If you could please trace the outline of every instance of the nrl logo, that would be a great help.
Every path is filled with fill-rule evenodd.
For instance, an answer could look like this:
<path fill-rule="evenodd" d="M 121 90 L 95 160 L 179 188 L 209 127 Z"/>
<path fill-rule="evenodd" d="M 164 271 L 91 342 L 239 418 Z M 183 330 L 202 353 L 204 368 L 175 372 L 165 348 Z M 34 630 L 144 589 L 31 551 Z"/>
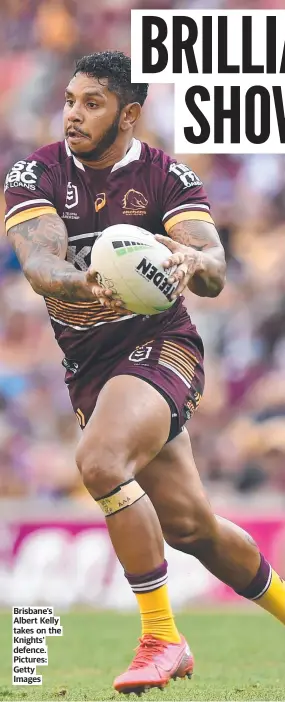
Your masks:
<path fill-rule="evenodd" d="M 79 219 L 79 216 L 76 211 L 70 211 L 77 206 L 79 201 L 78 194 L 78 187 L 74 185 L 69 181 L 67 187 L 66 199 L 65 204 L 65 210 L 60 218 L 65 219 Z"/>
<path fill-rule="evenodd" d="M 65 206 L 68 209 L 75 208 L 78 203 L 78 188 L 70 182 L 68 182 L 66 199 Z"/>
<path fill-rule="evenodd" d="M 125 195 L 122 202 L 123 213 L 127 215 L 146 215 L 146 208 L 148 204 L 148 201 L 142 193 L 131 188 Z"/>

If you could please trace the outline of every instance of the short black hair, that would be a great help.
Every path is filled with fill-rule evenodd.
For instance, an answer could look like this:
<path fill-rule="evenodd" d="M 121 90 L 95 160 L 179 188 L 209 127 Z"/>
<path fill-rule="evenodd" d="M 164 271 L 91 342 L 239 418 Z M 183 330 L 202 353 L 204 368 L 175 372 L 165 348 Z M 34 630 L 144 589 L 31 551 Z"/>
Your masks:
<path fill-rule="evenodd" d="M 121 108 L 129 103 L 136 102 L 142 106 L 147 96 L 148 88 L 148 83 L 131 83 L 131 61 L 130 57 L 119 51 L 103 51 L 84 56 L 77 61 L 74 76 L 79 72 L 97 78 L 108 78 L 108 89 L 118 97 Z"/>

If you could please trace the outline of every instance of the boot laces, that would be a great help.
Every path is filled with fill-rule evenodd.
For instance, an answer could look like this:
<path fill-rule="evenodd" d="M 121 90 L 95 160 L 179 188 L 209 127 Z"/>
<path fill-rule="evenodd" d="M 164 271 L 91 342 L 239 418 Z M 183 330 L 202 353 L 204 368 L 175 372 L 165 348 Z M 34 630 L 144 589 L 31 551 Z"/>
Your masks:
<path fill-rule="evenodd" d="M 139 639 L 140 645 L 135 649 L 136 653 L 135 657 L 130 666 L 129 669 L 137 669 L 145 666 L 152 662 L 154 654 L 158 654 L 163 653 L 166 646 L 167 646 L 167 642 L 156 638 L 151 635 L 145 635 Z"/>

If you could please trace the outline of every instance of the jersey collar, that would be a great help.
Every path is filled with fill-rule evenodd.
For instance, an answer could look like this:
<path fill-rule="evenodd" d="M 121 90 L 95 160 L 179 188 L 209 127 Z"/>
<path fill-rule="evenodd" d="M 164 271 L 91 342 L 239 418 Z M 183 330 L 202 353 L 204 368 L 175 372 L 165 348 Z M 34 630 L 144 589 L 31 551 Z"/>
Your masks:
<path fill-rule="evenodd" d="M 133 138 L 131 147 L 125 155 L 119 162 L 115 163 L 111 170 L 113 172 L 125 166 L 134 161 L 139 160 L 141 153 L 141 142 L 137 139 Z M 70 149 L 66 140 L 65 141 L 65 147 L 67 156 L 72 157 L 75 165 L 81 170 L 85 171 L 85 167 L 72 153 Z"/>
<path fill-rule="evenodd" d="M 141 143 L 138 139 L 133 138 L 132 144 L 130 148 L 123 158 L 123 159 L 113 165 L 111 172 L 118 170 L 118 169 L 127 165 L 130 163 L 139 159 L 141 154 Z"/>
<path fill-rule="evenodd" d="M 84 165 L 73 155 L 68 145 L 67 140 L 65 140 L 65 147 L 67 155 L 67 156 L 72 157 L 75 165 L 81 170 L 85 171 Z"/>

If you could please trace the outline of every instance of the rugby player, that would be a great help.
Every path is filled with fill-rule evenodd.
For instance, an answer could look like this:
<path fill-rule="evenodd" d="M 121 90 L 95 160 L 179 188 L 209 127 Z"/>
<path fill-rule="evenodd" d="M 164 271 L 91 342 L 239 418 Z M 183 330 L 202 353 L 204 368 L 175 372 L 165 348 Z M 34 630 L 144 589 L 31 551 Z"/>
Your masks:
<path fill-rule="evenodd" d="M 114 686 L 118 691 L 128 692 L 163 686 L 172 678 L 192 674 L 193 658 L 187 643 L 175 626 L 167 589 L 167 564 L 164 558 L 163 537 L 173 547 L 198 558 L 208 570 L 244 597 L 255 601 L 285 624 L 285 584 L 273 570 L 250 536 L 228 521 L 214 515 L 200 480 L 193 458 L 188 434 L 183 427 L 197 407 L 203 391 L 203 345 L 183 303 L 182 291 L 187 287 L 196 295 L 214 297 L 220 294 L 225 282 L 224 252 L 212 219 L 206 193 L 197 175 L 162 152 L 134 138 L 133 133 L 147 94 L 147 84 L 132 84 L 130 59 L 120 52 L 103 52 L 81 58 L 66 89 L 64 113 L 65 140 L 41 148 L 12 167 L 6 178 L 6 228 L 25 275 L 35 292 L 44 297 L 56 338 L 64 355 L 65 377 L 73 407 L 83 431 L 76 458 L 83 482 L 105 515 L 110 537 L 127 579 L 137 599 L 142 621 L 142 635 L 133 661 L 128 669 L 116 678 Z M 121 223 L 138 225 L 154 233 L 170 250 L 165 266 L 179 264 L 172 280 L 179 280 L 175 304 L 166 312 L 151 317 L 135 315 L 124 309 L 121 302 L 99 284 L 96 271 L 90 267 L 90 252 L 97 235 L 108 226 Z"/>

